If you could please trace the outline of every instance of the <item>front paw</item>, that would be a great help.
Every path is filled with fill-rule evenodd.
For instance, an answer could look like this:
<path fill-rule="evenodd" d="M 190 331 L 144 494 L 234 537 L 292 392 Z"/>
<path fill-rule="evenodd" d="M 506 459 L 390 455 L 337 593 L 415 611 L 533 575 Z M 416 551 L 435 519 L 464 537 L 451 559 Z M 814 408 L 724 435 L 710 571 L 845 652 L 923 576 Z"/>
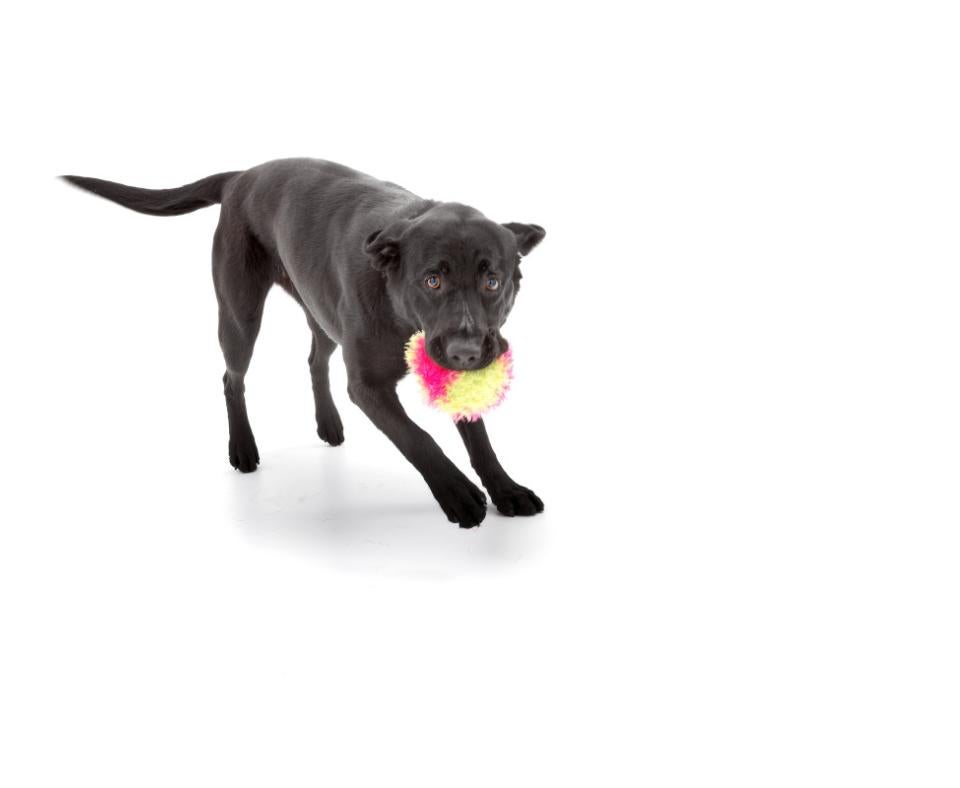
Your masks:
<path fill-rule="evenodd" d="M 486 515 L 486 498 L 483 491 L 462 474 L 456 474 L 429 483 L 430 489 L 450 522 L 456 523 L 462 528 L 471 528 L 480 524 Z"/>
<path fill-rule="evenodd" d="M 498 485 L 488 486 L 493 502 L 501 514 L 511 517 L 516 516 L 530 516 L 544 511 L 544 505 L 540 498 L 531 490 L 516 483 L 511 480 Z"/>

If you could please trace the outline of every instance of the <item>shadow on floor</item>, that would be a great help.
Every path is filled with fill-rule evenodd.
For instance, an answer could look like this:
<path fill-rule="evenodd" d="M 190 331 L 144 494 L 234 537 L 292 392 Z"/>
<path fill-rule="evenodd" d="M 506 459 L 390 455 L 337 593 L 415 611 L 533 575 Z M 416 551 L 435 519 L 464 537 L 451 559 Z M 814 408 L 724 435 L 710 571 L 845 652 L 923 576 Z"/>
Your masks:
<path fill-rule="evenodd" d="M 499 572 L 534 559 L 541 550 L 546 519 L 543 514 L 533 518 L 506 518 L 489 505 L 486 519 L 479 528 L 464 530 L 448 522 L 413 468 L 377 466 L 341 451 L 318 446 L 288 449 L 265 454 L 260 469 L 254 474 L 231 473 L 227 489 L 236 523 L 250 539 L 315 555 L 346 571 L 441 579 L 488 571 Z"/>

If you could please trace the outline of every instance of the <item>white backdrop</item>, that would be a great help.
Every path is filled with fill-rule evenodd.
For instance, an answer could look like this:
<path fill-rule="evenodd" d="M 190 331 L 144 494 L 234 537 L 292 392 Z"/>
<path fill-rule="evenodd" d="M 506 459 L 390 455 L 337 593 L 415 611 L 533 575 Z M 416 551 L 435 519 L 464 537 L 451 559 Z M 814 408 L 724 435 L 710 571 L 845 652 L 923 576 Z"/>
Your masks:
<path fill-rule="evenodd" d="M 0 511 L 0 783 L 11 786 L 408 785 L 955 786 L 959 779 L 958 581 L 960 140 L 958 20 L 952 3 L 422 4 L 85 3 L 26 3 L 6 13 L 0 52 L 4 74 L 2 480 Z M 315 438 L 307 361 L 309 334 L 298 307 L 274 291 L 248 379 L 248 406 L 264 463 L 247 477 L 229 468 L 209 253 L 217 208 L 167 220 L 136 215 L 56 181 L 66 171 L 159 188 L 286 155 L 335 159 L 433 198 L 467 201 L 497 220 L 543 224 L 548 239 L 524 261 L 524 288 L 505 332 L 517 352 L 516 388 L 488 425 L 507 470 L 546 500 L 546 513 L 528 520 L 489 516 L 469 533 L 447 524 L 418 475 L 348 401 L 339 353 L 332 362 L 347 443 L 332 450 Z M 454 429 L 402 387 L 411 412 L 467 470 Z"/>

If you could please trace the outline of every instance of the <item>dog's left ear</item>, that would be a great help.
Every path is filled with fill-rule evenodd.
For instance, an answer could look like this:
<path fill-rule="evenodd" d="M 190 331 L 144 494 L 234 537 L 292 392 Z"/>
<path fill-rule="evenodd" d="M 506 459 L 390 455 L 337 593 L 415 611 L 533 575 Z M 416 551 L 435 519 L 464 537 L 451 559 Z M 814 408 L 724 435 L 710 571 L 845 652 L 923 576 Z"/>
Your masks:
<path fill-rule="evenodd" d="M 543 227 L 535 224 L 528 224 L 511 222 L 502 225 L 514 233 L 516 238 L 518 251 L 521 256 L 525 256 L 542 241 L 545 236 L 545 231 Z"/>
<path fill-rule="evenodd" d="M 407 228 L 407 223 L 396 222 L 387 228 L 373 232 L 364 241 L 364 251 L 370 258 L 371 263 L 374 268 L 384 273 L 390 270 L 395 270 L 400 265 L 401 247 L 402 236 Z"/>

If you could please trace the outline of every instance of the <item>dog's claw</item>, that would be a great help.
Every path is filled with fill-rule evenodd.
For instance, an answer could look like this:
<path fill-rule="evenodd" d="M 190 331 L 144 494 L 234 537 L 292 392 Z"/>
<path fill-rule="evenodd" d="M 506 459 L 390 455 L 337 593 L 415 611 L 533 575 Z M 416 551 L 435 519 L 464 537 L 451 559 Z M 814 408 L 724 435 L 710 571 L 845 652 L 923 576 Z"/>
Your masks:
<path fill-rule="evenodd" d="M 519 516 L 531 516 L 544 511 L 544 505 L 541 499 L 530 489 L 514 483 L 510 486 L 491 491 L 492 499 L 500 514 L 508 517 Z"/>
<path fill-rule="evenodd" d="M 319 408 L 316 415 L 317 433 L 321 440 L 332 446 L 338 446 L 344 442 L 344 431 L 341 419 L 335 407 L 331 404 L 328 408 Z"/>
<path fill-rule="evenodd" d="M 247 473 L 255 471 L 260 461 L 259 454 L 255 443 L 251 437 L 249 441 L 243 441 L 230 439 L 228 449 L 230 465 L 242 473 Z"/>
<path fill-rule="evenodd" d="M 434 495 L 450 522 L 458 524 L 462 528 L 472 528 L 478 526 L 486 516 L 486 497 L 482 491 L 466 477 L 461 474 L 441 483 L 430 485 Z"/>
<path fill-rule="evenodd" d="M 332 425 L 326 424 L 322 424 L 317 428 L 317 433 L 320 439 L 331 446 L 340 446 L 344 441 L 344 434 L 342 424 Z"/>

